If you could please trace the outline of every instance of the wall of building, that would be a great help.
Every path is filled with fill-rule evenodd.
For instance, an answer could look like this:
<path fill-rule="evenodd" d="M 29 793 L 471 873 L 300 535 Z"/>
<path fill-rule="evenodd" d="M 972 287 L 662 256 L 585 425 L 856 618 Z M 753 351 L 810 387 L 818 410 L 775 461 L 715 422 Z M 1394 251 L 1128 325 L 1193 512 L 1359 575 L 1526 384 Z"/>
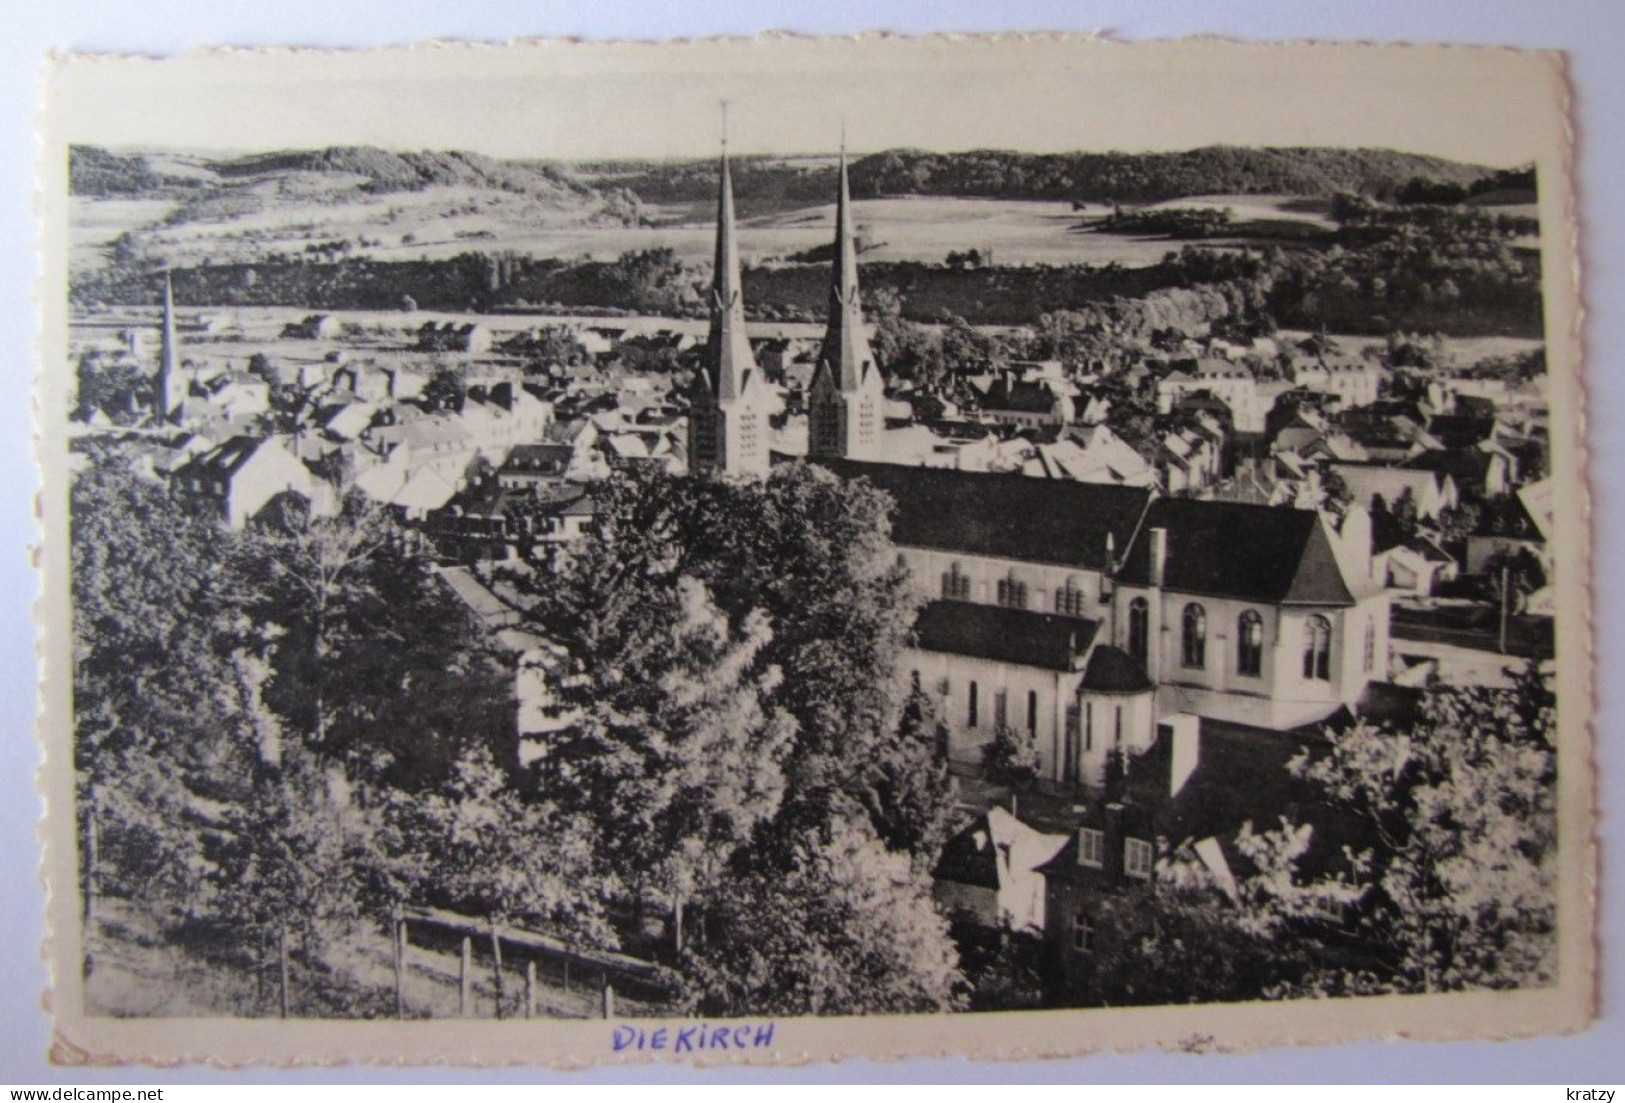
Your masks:
<path fill-rule="evenodd" d="M 967 600 L 982 604 L 998 605 L 998 581 L 1013 577 L 1028 586 L 1028 609 L 1035 612 L 1056 613 L 1055 594 L 1071 581 L 1085 597 L 1083 617 L 1100 620 L 1109 614 L 1109 600 L 1102 602 L 1102 574 L 1097 571 L 1040 563 L 1013 563 L 1009 560 L 904 546 L 899 548 L 900 555 L 912 573 L 914 587 L 924 598 L 933 599 L 944 597 L 942 577 L 956 562 L 972 584 Z"/>
<path fill-rule="evenodd" d="M 1028 730 L 1028 693 L 1036 696 L 1037 724 L 1033 731 L 1042 777 L 1058 779 L 1066 708 L 1075 696 L 1080 675 L 914 648 L 903 652 L 902 667 L 911 676 L 918 671 L 921 687 L 937 701 L 939 718 L 948 732 L 948 756 L 957 761 L 981 763 L 984 746 L 992 741 L 997 723 L 997 694 L 1005 693 L 1006 723 L 1018 730 Z M 977 685 L 977 723 L 970 723 L 970 684 Z"/>
<path fill-rule="evenodd" d="M 1137 597 L 1147 598 L 1151 621 L 1149 673 L 1157 683 L 1160 714 L 1187 711 L 1217 719 L 1274 728 L 1289 728 L 1325 717 L 1339 705 L 1356 701 L 1368 681 L 1385 679 L 1388 642 L 1388 596 L 1379 592 L 1351 608 L 1324 607 L 1282 608 L 1264 604 L 1121 586 L 1114 598 L 1111 637 L 1117 646 L 1129 651 L 1129 604 Z M 1304 678 L 1303 669 L 1310 617 L 1324 616 L 1332 627 L 1327 679 Z M 1183 625 L 1185 608 L 1195 602 L 1205 610 L 1207 631 L 1204 664 L 1199 668 L 1183 664 Z M 1262 619 L 1262 659 L 1258 677 L 1240 674 L 1240 615 L 1248 609 Z M 1372 670 L 1365 669 L 1365 629 L 1375 625 Z"/>

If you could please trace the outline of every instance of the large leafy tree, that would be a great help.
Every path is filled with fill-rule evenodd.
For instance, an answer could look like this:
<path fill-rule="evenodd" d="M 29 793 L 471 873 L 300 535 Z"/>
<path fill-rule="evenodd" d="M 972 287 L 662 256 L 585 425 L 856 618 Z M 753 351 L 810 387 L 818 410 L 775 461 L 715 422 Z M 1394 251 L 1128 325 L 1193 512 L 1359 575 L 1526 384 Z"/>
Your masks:
<path fill-rule="evenodd" d="M 507 772 L 497 767 L 487 748 L 466 749 L 449 775 L 433 790 L 414 794 L 394 793 L 384 811 L 385 825 L 380 835 L 391 861 L 381 885 L 396 901 L 406 899 L 488 917 L 495 922 L 523 924 L 590 945 L 613 946 L 616 940 L 592 886 L 601 878 L 602 853 L 590 822 L 550 801 L 525 797 L 512 786 Z"/>
<path fill-rule="evenodd" d="M 1344 867 L 1315 879 L 1281 876 L 1293 863 L 1267 863 L 1279 871 L 1273 883 L 1258 882 L 1254 913 L 1291 913 L 1279 905 L 1292 892 L 1342 893 L 1347 904 L 1341 917 L 1368 956 L 1362 967 L 1320 967 L 1288 991 L 1341 992 L 1385 991 L 1430 992 L 1549 984 L 1555 975 L 1557 851 L 1553 696 L 1532 666 L 1520 674 L 1513 689 L 1437 687 L 1425 696 L 1418 722 L 1408 730 L 1386 731 L 1364 722 L 1334 738 L 1325 755 L 1297 759 L 1292 770 L 1319 789 L 1330 806 L 1359 826 L 1361 841 L 1349 847 Z M 1264 849 L 1281 832 L 1259 836 Z"/>
<path fill-rule="evenodd" d="M 615 678 L 653 690 L 672 660 L 655 626 L 673 624 L 680 580 L 696 579 L 732 626 L 761 616 L 770 634 L 753 656 L 752 669 L 785 671 L 772 689 L 771 704 L 793 717 L 798 730 L 787 760 L 786 814 L 810 821 L 854 813 L 886 770 L 885 758 L 899 719 L 900 688 L 891 677 L 912 627 L 917 601 L 889 537 L 890 499 L 861 480 L 847 482 L 819 468 L 795 464 L 760 482 L 741 483 L 675 478 L 654 471 L 620 475 L 597 488 L 594 529 L 567 567 L 534 589 L 533 622 L 579 658 L 588 681 L 609 686 Z"/>
<path fill-rule="evenodd" d="M 535 768 L 543 794 L 599 824 L 605 857 L 639 908 L 651 892 L 670 900 L 679 929 L 685 899 L 713 891 L 730 857 L 779 807 L 785 788 L 784 765 L 796 727 L 792 717 L 772 700 L 782 681 L 778 669 L 757 662 L 772 638 L 765 614 L 751 613 L 735 631 L 698 581 L 683 577 L 669 593 L 648 593 L 641 606 L 643 631 L 628 634 L 614 653 L 590 649 L 577 637 L 557 658 L 552 671 L 561 703 L 575 718 L 549 742 Z"/>
<path fill-rule="evenodd" d="M 478 743 L 511 746 L 513 708 L 510 676 L 490 636 L 435 573 L 432 563 L 412 551 L 389 516 L 352 495 L 336 516 L 315 516 L 300 503 L 289 502 L 250 532 L 234 566 L 252 593 L 252 612 L 276 636 L 270 652 L 273 670 L 264 698 L 290 728 L 328 758 L 343 763 L 351 782 L 417 788 L 443 779 L 466 746 Z"/>
<path fill-rule="evenodd" d="M 692 1000 L 707 1014 L 863 1014 L 947 1011 L 959 1005 L 963 983 L 946 921 L 932 904 L 929 878 L 922 870 L 857 827 L 836 826 L 829 835 L 810 834 L 792 841 L 785 864 L 743 870 L 724 885 L 708 918 L 709 937 L 695 945 L 685 962 Z"/>
<path fill-rule="evenodd" d="M 242 616 L 227 563 L 230 537 L 181 509 L 158 486 L 135 475 L 118 455 L 95 451 L 72 485 L 70 523 L 74 649 L 74 753 L 82 845 L 83 891 L 87 915 L 99 893 L 141 891 L 157 911 L 199 908 L 208 859 L 204 840 L 219 802 L 239 794 L 252 761 L 242 754 L 252 728 L 245 711 L 239 661 L 252 628 Z"/>

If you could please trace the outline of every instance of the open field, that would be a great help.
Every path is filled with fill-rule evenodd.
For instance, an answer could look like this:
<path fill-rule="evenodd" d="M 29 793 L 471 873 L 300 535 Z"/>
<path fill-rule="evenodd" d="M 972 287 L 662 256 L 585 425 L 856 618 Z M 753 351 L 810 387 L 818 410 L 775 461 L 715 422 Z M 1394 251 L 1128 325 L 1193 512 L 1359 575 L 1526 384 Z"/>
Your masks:
<path fill-rule="evenodd" d="M 107 243 L 129 230 L 147 256 L 178 267 L 258 262 L 270 254 L 365 257 L 386 261 L 445 258 L 472 251 L 505 251 L 541 258 L 609 260 L 629 251 L 668 248 L 686 261 L 708 261 L 715 244 L 712 212 L 685 207 L 643 209 L 649 225 L 627 226 L 572 194 L 549 198 L 476 187 L 432 187 L 417 191 L 370 194 L 359 189 L 357 178 L 297 173 L 284 178 L 235 185 L 176 211 L 174 202 L 75 197 L 71 209 L 75 271 L 103 267 Z M 866 261 L 942 262 L 950 252 L 974 249 L 992 255 L 993 264 L 1121 264 L 1130 268 L 1152 265 L 1181 243 L 1164 238 L 1094 233 L 1086 223 L 1108 212 L 1097 204 L 1075 211 L 1071 203 L 970 198 L 895 197 L 860 200 L 854 204 Z M 747 263 L 773 262 L 828 245 L 833 232 L 833 203 L 787 210 L 742 220 L 739 239 Z M 1238 219 L 1327 224 L 1292 197 L 1216 196 L 1173 201 L 1163 206 L 1232 207 Z M 1222 239 L 1206 245 L 1238 245 L 1240 239 Z"/>
<path fill-rule="evenodd" d="M 76 196 L 70 198 L 69 239 L 69 264 L 71 270 L 78 271 L 102 267 L 109 261 L 108 250 L 119 237 L 128 232 L 146 229 L 160 224 L 178 204 L 168 199 L 91 199 Z"/>
<path fill-rule="evenodd" d="M 1444 343 L 1445 352 L 1456 368 L 1469 368 L 1484 359 L 1507 357 L 1525 354 L 1541 348 L 1544 343 L 1541 339 L 1500 336 L 1483 336 L 1479 337 L 1446 337 Z M 1387 339 L 1380 337 L 1336 333 L 1331 335 L 1345 353 L 1357 356 L 1385 348 Z M 1310 336 L 1309 331 L 1281 329 L 1277 338 L 1283 343 L 1302 341 Z"/>

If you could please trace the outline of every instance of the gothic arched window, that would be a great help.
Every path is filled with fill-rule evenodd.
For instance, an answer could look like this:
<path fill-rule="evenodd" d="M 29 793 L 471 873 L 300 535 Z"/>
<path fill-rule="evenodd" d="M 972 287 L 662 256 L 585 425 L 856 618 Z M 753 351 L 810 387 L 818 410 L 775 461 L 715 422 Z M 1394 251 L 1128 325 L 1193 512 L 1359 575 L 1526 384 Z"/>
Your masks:
<path fill-rule="evenodd" d="M 1186 668 L 1201 669 L 1205 667 L 1206 620 L 1205 610 L 1200 604 L 1192 603 L 1185 607 L 1183 615 L 1182 650 L 1182 663 Z"/>
<path fill-rule="evenodd" d="M 1303 675 L 1305 679 L 1330 680 L 1331 623 L 1325 617 L 1316 615 L 1310 617 L 1305 626 L 1305 645 L 1303 661 Z"/>
<path fill-rule="evenodd" d="M 947 599 L 968 600 L 971 592 L 971 580 L 963 571 L 960 565 L 956 560 L 942 576 L 942 596 Z"/>
<path fill-rule="evenodd" d="M 1244 676 L 1259 677 L 1262 671 L 1263 639 L 1263 624 L 1261 616 L 1256 612 L 1250 609 L 1243 612 L 1238 619 L 1237 647 L 1237 673 Z"/>

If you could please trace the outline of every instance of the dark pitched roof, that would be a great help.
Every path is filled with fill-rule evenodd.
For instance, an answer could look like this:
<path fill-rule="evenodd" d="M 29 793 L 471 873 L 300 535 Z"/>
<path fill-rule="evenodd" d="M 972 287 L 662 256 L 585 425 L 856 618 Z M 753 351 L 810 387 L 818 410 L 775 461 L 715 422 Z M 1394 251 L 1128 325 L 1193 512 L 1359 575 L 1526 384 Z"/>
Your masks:
<path fill-rule="evenodd" d="M 939 599 L 924 606 L 915 624 L 915 642 L 923 649 L 1061 671 L 1077 671 L 1098 629 L 1098 622 L 1004 607 Z"/>
<path fill-rule="evenodd" d="M 1036 868 L 1046 879 L 1105 886 L 1125 883 L 1122 871 L 1122 853 L 1125 838 L 1137 838 L 1154 844 L 1159 832 L 1155 817 L 1150 809 L 1132 801 L 1112 801 L 1100 800 L 1093 803 L 1078 820 L 1078 827 L 1086 827 L 1104 832 L 1105 861 L 1098 867 L 1079 863 L 1079 833 L 1073 830 L 1067 843 L 1047 862 Z"/>
<path fill-rule="evenodd" d="M 1449 475 L 1459 484 L 1483 484 L 1487 479 L 1491 466 L 1498 457 L 1497 453 L 1484 451 L 1473 447 L 1451 450 L 1433 450 L 1420 453 L 1404 461 L 1403 466 Z"/>
<path fill-rule="evenodd" d="M 996 890 L 999 886 L 995 845 L 987 816 L 983 814 L 947 841 L 932 874 L 933 879 L 951 881 L 959 884 Z"/>
<path fill-rule="evenodd" d="M 992 384 L 982 404 L 985 409 L 1032 413 L 1049 413 L 1053 409 L 1056 397 L 1052 389 L 1043 382 L 1011 380 L 1001 377 Z"/>
<path fill-rule="evenodd" d="M 527 444 L 514 446 L 500 469 L 505 472 L 532 472 L 551 473 L 560 472 L 567 468 L 574 455 L 574 448 L 567 444 Z"/>
<path fill-rule="evenodd" d="M 1447 449 L 1454 450 L 1467 449 L 1493 436 L 1496 424 L 1494 417 L 1481 417 L 1468 414 L 1435 415 L 1427 424 L 1427 432 L 1441 442 Z"/>
<path fill-rule="evenodd" d="M 231 476 L 243 467 L 256 453 L 265 442 L 266 438 L 239 436 L 231 439 L 212 450 L 195 457 L 187 466 L 195 471 L 217 476 Z"/>
<path fill-rule="evenodd" d="M 896 500 L 891 536 L 897 544 L 1022 561 L 1053 563 L 1094 570 L 1105 570 L 1108 533 L 1119 556 L 1129 544 L 1153 495 L 1148 489 L 1001 474 L 977 473 L 851 461 L 823 460 L 819 463 L 846 478 L 864 478 Z"/>
<path fill-rule="evenodd" d="M 1134 586 L 1150 585 L 1150 531 L 1154 528 L 1166 529 L 1167 553 L 1163 584 L 1166 589 L 1183 593 L 1275 604 L 1354 605 L 1354 601 L 1316 512 L 1232 502 L 1189 499 L 1161 499 L 1153 503 L 1117 577 L 1120 582 Z"/>
<path fill-rule="evenodd" d="M 1140 662 L 1116 647 L 1101 644 L 1090 654 L 1081 683 L 1083 690 L 1095 693 L 1118 694 L 1138 694 L 1152 691 L 1155 687 Z"/>

